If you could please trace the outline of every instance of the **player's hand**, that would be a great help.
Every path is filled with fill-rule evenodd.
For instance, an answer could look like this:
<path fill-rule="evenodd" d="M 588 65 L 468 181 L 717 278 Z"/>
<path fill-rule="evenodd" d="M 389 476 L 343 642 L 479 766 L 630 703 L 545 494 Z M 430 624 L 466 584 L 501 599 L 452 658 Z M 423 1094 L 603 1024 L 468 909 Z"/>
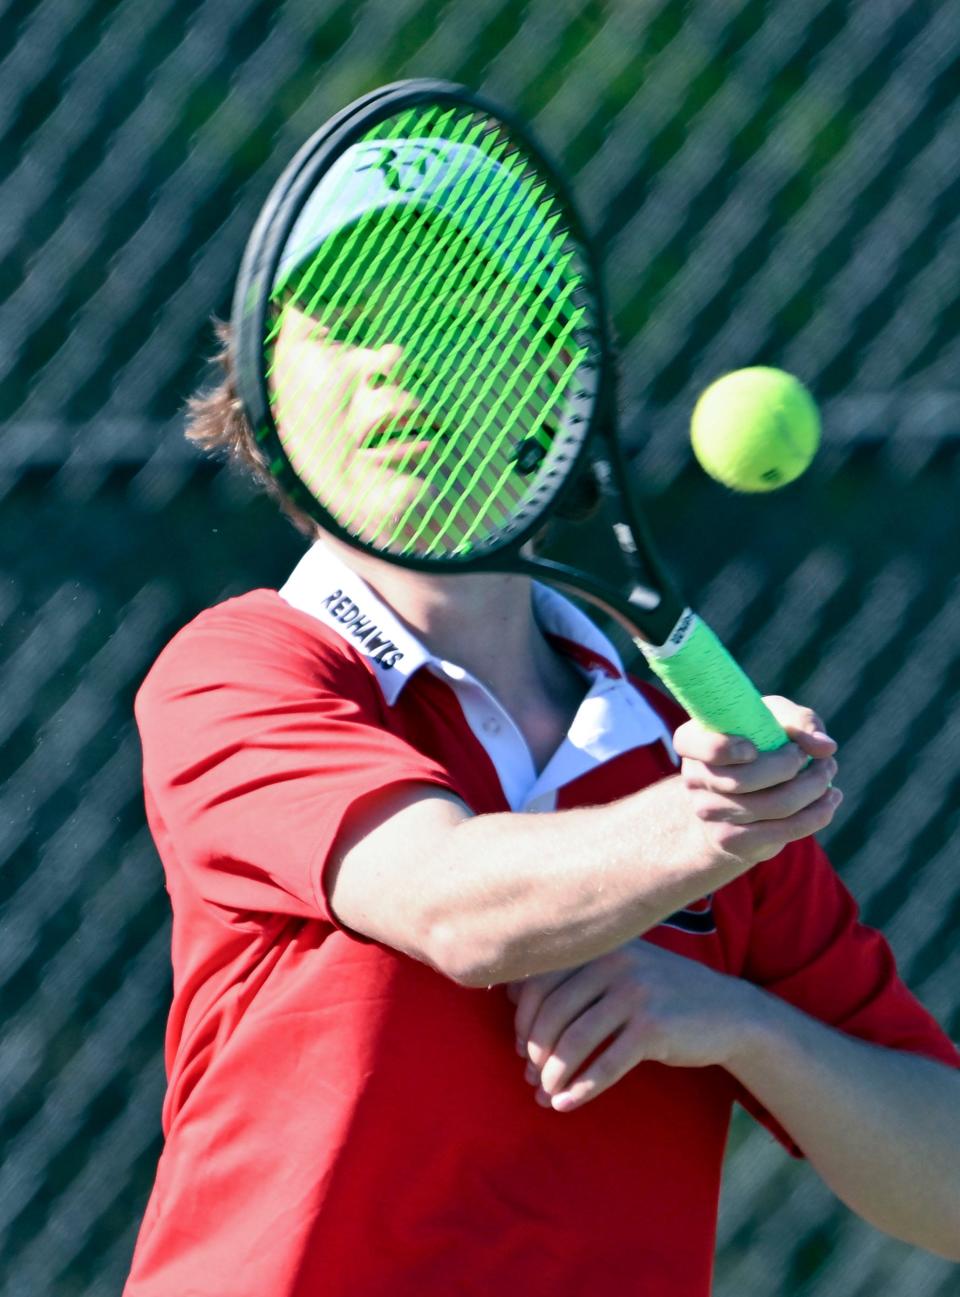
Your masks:
<path fill-rule="evenodd" d="M 526 1080 L 535 1087 L 538 1104 L 567 1112 L 596 1098 L 640 1062 L 653 1061 L 677 1067 L 699 1067 L 726 1063 L 746 1033 L 760 992 L 748 984 L 638 939 L 577 969 L 540 975 L 512 985 L 509 992 L 516 1005 L 515 1023 L 518 1052 L 527 1059 Z"/>
<path fill-rule="evenodd" d="M 826 828 L 843 798 L 838 788 L 831 786 L 837 771 L 836 744 L 826 733 L 818 715 L 782 697 L 772 696 L 764 700 L 792 741 L 773 752 L 759 753 L 749 740 L 714 733 L 692 720 L 680 726 L 674 734 L 674 747 L 681 760 L 680 776 L 711 846 L 751 864 L 774 857 L 786 844 Z"/>

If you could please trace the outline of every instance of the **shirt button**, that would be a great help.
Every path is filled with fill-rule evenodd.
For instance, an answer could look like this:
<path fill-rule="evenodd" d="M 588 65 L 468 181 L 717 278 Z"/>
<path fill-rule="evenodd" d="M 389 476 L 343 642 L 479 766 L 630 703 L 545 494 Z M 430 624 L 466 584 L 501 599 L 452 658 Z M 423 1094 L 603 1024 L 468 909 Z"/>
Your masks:
<path fill-rule="evenodd" d="M 501 729 L 501 723 L 494 717 L 490 716 L 485 719 L 482 724 L 483 730 L 487 733 L 493 735 L 499 734 Z"/>

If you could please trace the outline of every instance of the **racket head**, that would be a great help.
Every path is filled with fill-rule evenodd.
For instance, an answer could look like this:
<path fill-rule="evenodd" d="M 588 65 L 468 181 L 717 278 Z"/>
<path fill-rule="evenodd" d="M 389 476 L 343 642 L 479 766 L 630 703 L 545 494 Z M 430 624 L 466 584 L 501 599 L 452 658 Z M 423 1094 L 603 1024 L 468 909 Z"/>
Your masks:
<path fill-rule="evenodd" d="M 238 278 L 233 313 L 238 392 L 271 473 L 281 490 L 326 531 L 389 561 L 438 572 L 503 568 L 505 551 L 519 551 L 579 474 L 594 430 L 611 416 L 614 375 L 602 281 L 595 252 L 565 184 L 525 128 L 492 104 L 460 86 L 422 79 L 383 88 L 339 113 L 308 141 L 274 186 L 250 238 Z"/>

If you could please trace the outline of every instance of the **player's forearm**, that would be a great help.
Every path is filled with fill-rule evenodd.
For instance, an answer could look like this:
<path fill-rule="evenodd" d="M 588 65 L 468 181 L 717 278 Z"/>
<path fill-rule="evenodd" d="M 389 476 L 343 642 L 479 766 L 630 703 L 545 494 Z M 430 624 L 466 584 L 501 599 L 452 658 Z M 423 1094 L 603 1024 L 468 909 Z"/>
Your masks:
<path fill-rule="evenodd" d="M 828 786 L 836 769 L 831 738 L 790 723 L 790 703 L 780 710 L 795 741 L 761 755 L 738 740 L 706 732 L 689 721 L 676 732 L 673 744 L 685 759 L 680 773 L 612 804 L 549 814 L 498 813 L 473 816 L 459 798 L 428 785 L 404 785 L 372 795 L 349 809 L 324 878 L 332 912 L 344 926 L 429 963 L 465 985 L 490 985 L 583 963 L 650 929 L 679 908 L 717 889 L 792 842 L 824 829 L 831 820 L 840 795 Z"/>
<path fill-rule="evenodd" d="M 742 1045 L 725 1065 L 776 1116 L 834 1192 L 869 1222 L 899 1238 L 960 1261 L 960 1072 L 916 1056 L 865 1044 L 819 1023 L 780 1001 L 752 989 L 754 1011 Z"/>
<path fill-rule="evenodd" d="M 750 867 L 751 863 L 710 845 L 679 781 L 671 778 L 611 806 L 566 811 L 550 815 L 507 813 L 463 819 L 446 842 L 449 889 L 433 889 L 429 944 L 433 961 L 465 984 L 488 985 L 582 963 L 647 930 L 678 909 L 720 887 Z"/>

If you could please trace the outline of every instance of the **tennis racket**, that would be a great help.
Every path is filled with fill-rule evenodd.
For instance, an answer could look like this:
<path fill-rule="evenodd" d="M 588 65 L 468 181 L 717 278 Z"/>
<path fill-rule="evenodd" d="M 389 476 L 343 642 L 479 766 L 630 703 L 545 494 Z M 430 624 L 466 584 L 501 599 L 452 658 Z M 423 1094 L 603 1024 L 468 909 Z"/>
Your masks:
<path fill-rule="evenodd" d="M 615 618 L 641 649 L 651 668 L 692 716 L 712 730 L 749 737 L 761 751 L 780 747 L 787 737 L 739 665 L 679 594 L 655 550 L 632 495 L 615 428 L 615 363 L 599 261 L 563 179 L 526 129 L 499 108 L 458 85 L 415 79 L 382 88 L 342 110 L 306 143 L 273 188 L 245 249 L 232 316 L 239 394 L 270 472 L 282 491 L 327 532 L 383 560 L 434 574 L 504 571 L 545 580 Z M 533 554 L 530 542 L 584 472 L 592 472 L 615 520 L 612 526 L 629 575 L 626 583 Z M 375 381 L 371 381 L 370 351 L 376 354 Z"/>

